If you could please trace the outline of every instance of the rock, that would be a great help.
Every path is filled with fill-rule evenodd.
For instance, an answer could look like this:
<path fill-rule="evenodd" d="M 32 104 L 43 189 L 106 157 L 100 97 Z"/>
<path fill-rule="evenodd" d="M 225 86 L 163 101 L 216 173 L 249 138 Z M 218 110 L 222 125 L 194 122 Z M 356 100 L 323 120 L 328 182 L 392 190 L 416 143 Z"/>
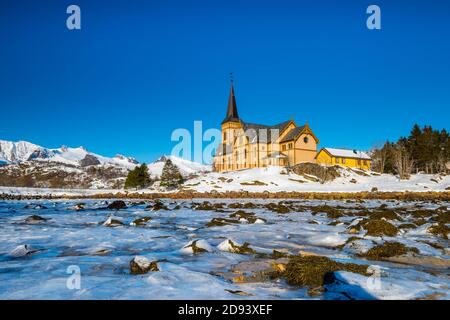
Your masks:
<path fill-rule="evenodd" d="M 373 187 L 371 190 L 371 192 L 378 192 L 378 188 L 377 187 Z"/>
<path fill-rule="evenodd" d="M 75 204 L 75 205 L 68 208 L 68 210 L 71 210 L 80 211 L 85 209 L 85 203 L 77 203 L 79 204 Z"/>
<path fill-rule="evenodd" d="M 24 223 L 33 224 L 43 223 L 50 219 L 47 219 L 37 215 L 32 215 L 28 217 L 24 220 L 26 222 Z"/>
<path fill-rule="evenodd" d="M 359 230 L 355 228 L 350 228 L 352 229 L 349 229 L 348 233 L 351 234 L 358 234 L 359 232 Z"/>
<path fill-rule="evenodd" d="M 38 210 L 43 209 L 47 209 L 47 207 L 43 205 L 39 204 L 29 204 L 24 207 L 26 209 L 33 209 Z"/>
<path fill-rule="evenodd" d="M 357 180 L 353 178 L 354 179 L 352 179 L 348 182 L 356 184 L 357 182 Z"/>
<path fill-rule="evenodd" d="M 145 223 L 149 221 L 153 218 L 149 217 L 142 217 L 137 219 L 136 218 L 133 222 L 132 221 L 130 225 L 135 226 L 144 226 L 147 224 Z"/>
<path fill-rule="evenodd" d="M 210 245 L 204 240 L 200 239 L 201 240 L 195 240 L 190 242 L 184 246 L 181 250 L 182 253 L 189 254 L 197 254 L 201 253 L 212 252 L 213 251 Z"/>
<path fill-rule="evenodd" d="M 111 217 L 109 217 L 104 223 L 103 221 L 103 226 L 111 227 L 115 227 L 124 225 L 124 223 L 122 221 L 115 219 Z"/>
<path fill-rule="evenodd" d="M 448 187 L 445 188 L 446 191 L 450 191 L 450 186 Z"/>
<path fill-rule="evenodd" d="M 100 249 L 96 251 L 92 254 L 95 255 L 101 255 L 101 256 L 105 255 L 109 255 L 111 252 L 111 250 L 105 249 Z"/>
<path fill-rule="evenodd" d="M 135 256 L 130 262 L 130 273 L 135 275 L 140 274 L 145 274 L 151 271 L 155 272 L 160 270 L 159 269 L 156 261 L 151 261 L 151 262 L 146 258 L 142 256 Z"/>
<path fill-rule="evenodd" d="M 226 289 L 224 290 L 232 294 L 244 296 L 252 296 L 254 295 L 240 290 L 234 290 Z"/>
<path fill-rule="evenodd" d="M 87 154 L 83 159 L 79 161 L 79 163 L 81 167 L 85 167 L 94 165 L 98 165 L 101 164 L 97 157 L 93 156 L 94 155 Z"/>
<path fill-rule="evenodd" d="M 124 201 L 120 200 L 118 200 L 113 202 L 107 206 L 107 209 L 114 210 L 118 210 L 127 208 L 127 207 Z"/>
<path fill-rule="evenodd" d="M 296 165 L 292 167 L 292 171 L 296 174 L 303 176 L 307 179 L 311 180 L 311 178 L 316 178 L 313 180 L 323 183 L 331 181 L 338 177 L 340 177 L 339 168 L 338 166 L 322 166 L 318 164 L 310 163 L 301 163 Z"/>
<path fill-rule="evenodd" d="M 249 247 L 249 243 L 246 242 L 242 245 L 239 244 L 229 239 L 227 239 L 218 245 L 218 249 L 222 251 L 233 253 L 244 254 L 254 254 L 257 252 L 256 251 Z"/>
<path fill-rule="evenodd" d="M 34 250 L 30 245 L 24 244 L 25 245 L 20 245 L 15 248 L 15 249 L 11 251 L 9 255 L 13 257 L 19 257 L 28 256 L 34 253 L 38 252 L 38 250 Z"/>

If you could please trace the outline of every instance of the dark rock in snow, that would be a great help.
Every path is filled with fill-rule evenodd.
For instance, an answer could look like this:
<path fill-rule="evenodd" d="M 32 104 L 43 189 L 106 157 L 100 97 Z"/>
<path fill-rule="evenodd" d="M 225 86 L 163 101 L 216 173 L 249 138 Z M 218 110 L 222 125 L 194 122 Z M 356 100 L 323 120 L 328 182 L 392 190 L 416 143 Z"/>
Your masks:
<path fill-rule="evenodd" d="M 22 245 L 20 245 L 16 247 L 13 251 L 11 251 L 9 255 L 16 258 L 27 256 L 28 256 L 39 251 L 34 249 L 30 246 L 26 244 Z"/>
<path fill-rule="evenodd" d="M 150 271 L 159 271 L 159 269 L 156 261 L 154 261 L 150 262 L 147 258 L 140 256 L 135 256 L 130 262 L 130 273 L 135 275 L 148 273 Z"/>
<path fill-rule="evenodd" d="M 111 227 L 115 227 L 124 225 L 124 223 L 122 221 L 115 219 L 111 217 L 109 217 L 103 224 L 104 226 Z"/>
<path fill-rule="evenodd" d="M 48 219 L 42 217 L 37 215 L 31 215 L 25 219 L 25 223 L 33 224 L 46 222 Z"/>
<path fill-rule="evenodd" d="M 107 206 L 107 209 L 116 210 L 124 209 L 127 208 L 127 207 L 124 201 L 120 200 L 118 200 L 113 202 Z"/>
<path fill-rule="evenodd" d="M 28 158 L 27 161 L 30 161 L 38 159 L 47 159 L 54 155 L 54 153 L 48 149 L 40 148 L 32 152 Z"/>
<path fill-rule="evenodd" d="M 83 159 L 79 161 L 80 165 L 80 166 L 85 167 L 94 165 L 98 165 L 101 164 L 99 160 L 95 156 L 88 154 Z"/>

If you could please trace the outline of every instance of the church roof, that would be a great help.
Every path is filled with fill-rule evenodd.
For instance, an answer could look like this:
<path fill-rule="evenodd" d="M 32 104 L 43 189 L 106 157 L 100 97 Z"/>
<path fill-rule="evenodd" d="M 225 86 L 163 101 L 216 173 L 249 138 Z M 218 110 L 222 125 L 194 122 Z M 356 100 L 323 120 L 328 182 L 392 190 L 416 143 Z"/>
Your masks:
<path fill-rule="evenodd" d="M 288 132 L 288 134 L 279 142 L 281 143 L 295 139 L 305 128 L 307 126 L 303 125 L 305 126 L 299 126 L 294 128 Z"/>
<path fill-rule="evenodd" d="M 221 122 L 224 123 L 230 121 L 240 122 L 239 117 L 237 110 L 236 99 L 235 99 L 233 83 L 231 83 L 230 93 L 229 95 L 227 111 L 225 119 Z"/>
<path fill-rule="evenodd" d="M 291 120 L 274 125 L 270 126 L 266 125 L 256 124 L 242 122 L 243 124 L 243 128 L 247 135 L 250 143 L 272 143 L 278 138 L 280 133 L 291 123 Z M 278 130 L 277 134 L 271 130 Z"/>

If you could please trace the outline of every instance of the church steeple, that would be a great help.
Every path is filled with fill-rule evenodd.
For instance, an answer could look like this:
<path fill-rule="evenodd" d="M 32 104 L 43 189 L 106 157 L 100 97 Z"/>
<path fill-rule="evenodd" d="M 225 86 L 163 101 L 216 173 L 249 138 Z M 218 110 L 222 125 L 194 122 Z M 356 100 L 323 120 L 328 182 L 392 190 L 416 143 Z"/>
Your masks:
<path fill-rule="evenodd" d="M 229 95 L 227 111 L 226 116 L 222 123 L 229 122 L 229 121 L 238 122 L 240 121 L 237 110 L 236 101 L 234 93 L 233 79 L 231 79 L 230 95 Z"/>

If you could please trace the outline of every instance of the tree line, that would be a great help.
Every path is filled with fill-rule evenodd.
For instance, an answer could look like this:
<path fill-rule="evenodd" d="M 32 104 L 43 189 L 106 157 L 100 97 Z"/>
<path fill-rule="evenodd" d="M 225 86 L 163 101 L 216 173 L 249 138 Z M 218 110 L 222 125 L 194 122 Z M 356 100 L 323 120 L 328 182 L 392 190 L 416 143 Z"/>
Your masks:
<path fill-rule="evenodd" d="M 421 172 L 429 174 L 446 173 L 450 171 L 450 138 L 449 134 L 445 129 L 439 130 L 434 129 L 430 126 L 421 127 L 415 123 L 408 137 L 402 137 L 396 142 L 391 142 L 387 141 L 383 146 L 372 150 L 372 170 L 382 173 L 398 174 L 401 179 L 408 179 L 412 173 L 417 173 Z"/>

